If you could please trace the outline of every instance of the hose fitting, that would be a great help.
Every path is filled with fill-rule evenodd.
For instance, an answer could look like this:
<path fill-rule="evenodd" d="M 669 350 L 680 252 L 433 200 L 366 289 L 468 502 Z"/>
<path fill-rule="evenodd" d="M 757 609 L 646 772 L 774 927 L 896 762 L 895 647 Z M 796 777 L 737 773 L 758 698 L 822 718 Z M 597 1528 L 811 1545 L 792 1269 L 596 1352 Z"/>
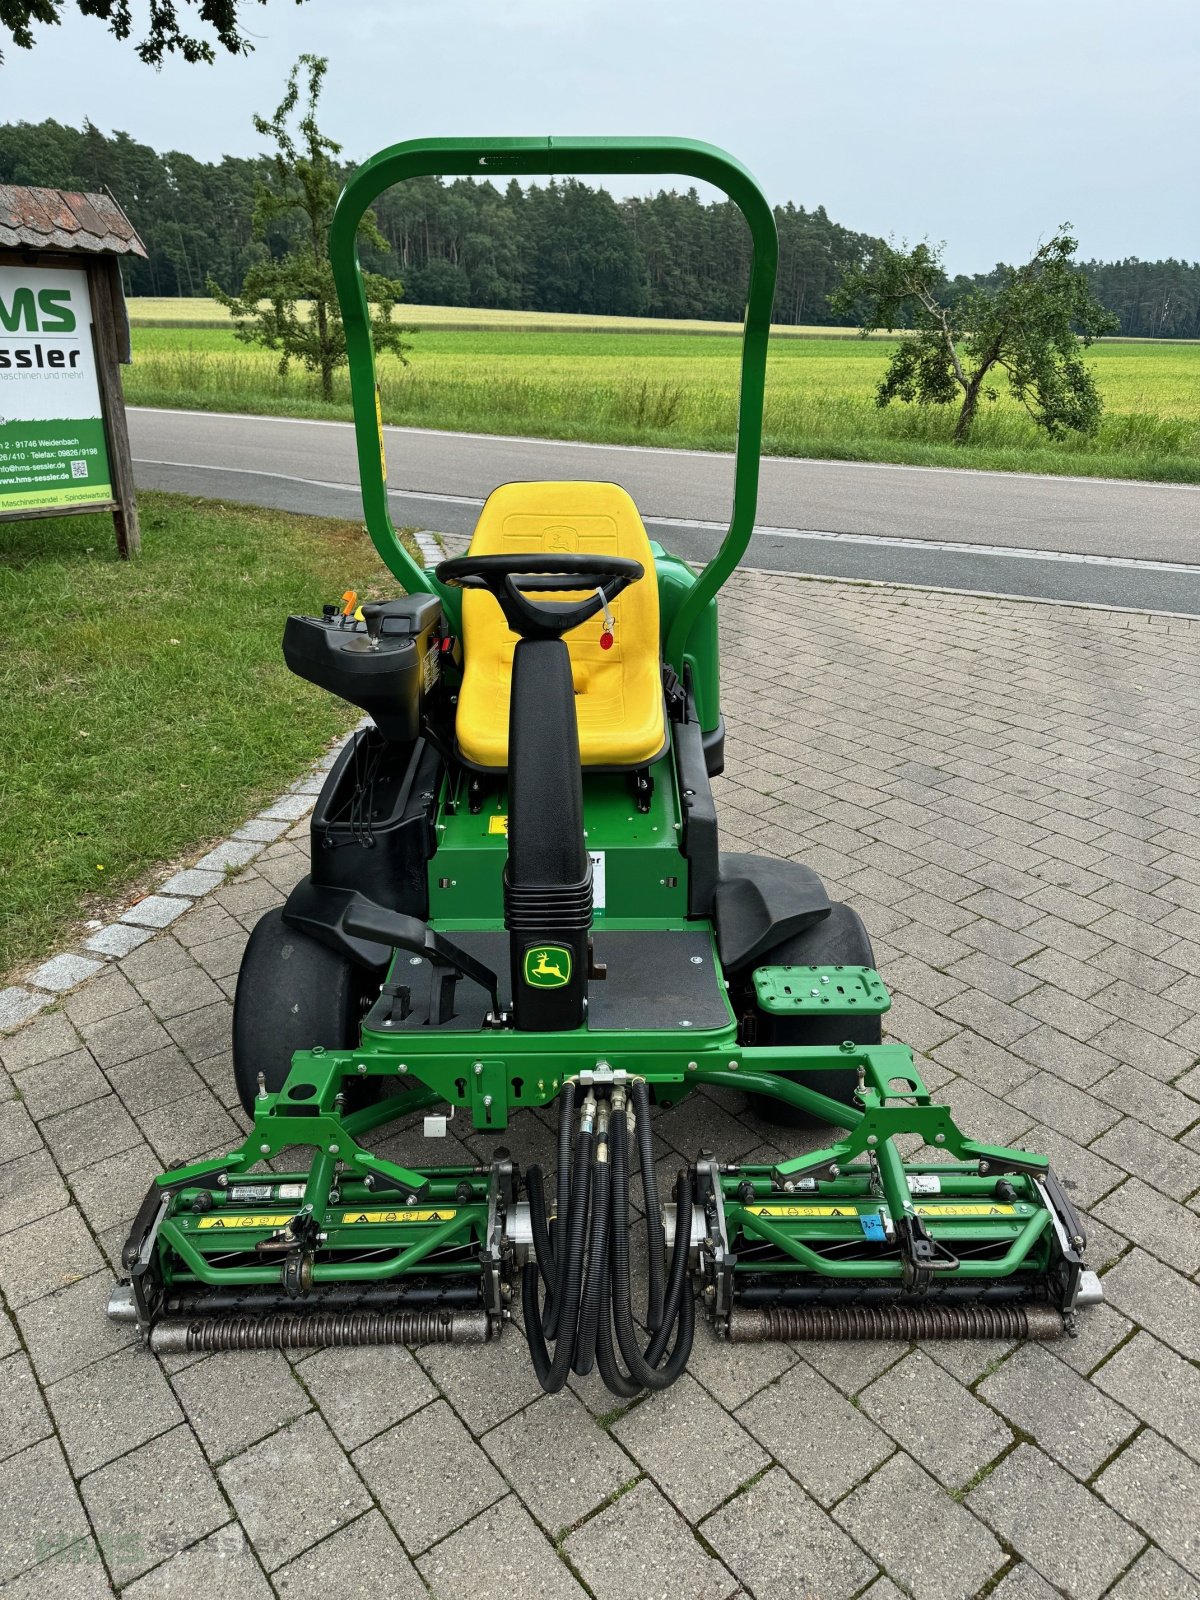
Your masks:
<path fill-rule="evenodd" d="M 589 1134 L 593 1132 L 597 1107 L 597 1103 L 593 1088 L 589 1087 L 580 1111 L 579 1132 Z"/>

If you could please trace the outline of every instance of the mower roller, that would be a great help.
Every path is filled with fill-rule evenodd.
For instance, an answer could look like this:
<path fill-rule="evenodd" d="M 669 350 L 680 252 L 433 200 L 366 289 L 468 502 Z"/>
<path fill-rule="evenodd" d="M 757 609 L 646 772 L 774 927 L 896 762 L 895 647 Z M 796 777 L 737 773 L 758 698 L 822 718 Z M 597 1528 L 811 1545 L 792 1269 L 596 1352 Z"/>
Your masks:
<path fill-rule="evenodd" d="M 290 669 L 370 713 L 331 769 L 312 818 L 311 873 L 252 932 L 239 976 L 234 1015 L 234 1077 L 254 1130 L 234 1153 L 167 1171 L 152 1184 L 130 1233 L 109 1314 L 135 1322 L 155 1352 L 487 1340 L 520 1310 L 530 1355 L 547 1392 L 594 1367 L 618 1396 L 667 1386 L 686 1366 L 699 1302 L 718 1335 L 731 1339 L 1057 1337 L 1100 1292 L 1077 1216 L 1043 1155 L 973 1141 L 929 1092 L 907 1047 L 881 1041 L 889 1000 L 861 920 L 800 863 L 720 852 L 710 778 L 723 769 L 715 596 L 747 548 L 756 507 L 766 353 L 778 250 L 772 212 L 744 167 L 711 146 L 664 139 L 496 139 L 407 142 L 381 153 L 352 176 L 337 206 L 330 246 L 346 330 L 366 525 L 405 597 L 287 618 L 283 646 Z M 363 213 L 384 188 L 415 176 L 681 173 L 723 189 L 744 213 L 752 243 L 731 522 L 719 551 L 699 575 L 648 538 L 632 498 L 614 483 L 505 483 L 486 500 L 468 554 L 425 571 L 411 559 L 389 519 L 378 393 L 356 238 Z M 701 1086 L 742 1090 L 783 1129 L 824 1124 L 826 1144 L 773 1165 L 727 1163 L 702 1150 L 662 1205 L 653 1178 L 652 1115 Z M 498 1142 L 479 1164 L 409 1166 L 378 1146 L 388 1125 L 417 1111 L 432 1142 L 455 1114 Z M 544 1109 L 558 1124 L 552 1189 L 536 1165 L 523 1171 L 499 1143 L 512 1116 Z M 629 1190 L 635 1149 L 644 1181 L 636 1223 Z M 633 1252 L 645 1255 L 646 1303 L 633 1291 Z"/>

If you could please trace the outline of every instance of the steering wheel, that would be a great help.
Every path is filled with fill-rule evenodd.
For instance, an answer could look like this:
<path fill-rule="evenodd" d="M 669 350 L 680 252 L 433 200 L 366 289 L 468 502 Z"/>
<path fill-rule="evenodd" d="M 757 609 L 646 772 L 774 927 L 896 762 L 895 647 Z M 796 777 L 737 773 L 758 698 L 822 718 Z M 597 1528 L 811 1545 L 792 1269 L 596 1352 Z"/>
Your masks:
<path fill-rule="evenodd" d="M 525 639 L 557 639 L 600 612 L 626 587 L 644 576 L 644 566 L 637 560 L 586 553 L 548 553 L 466 556 L 443 561 L 436 567 L 437 580 L 457 588 L 488 591 L 497 600 L 512 631 Z M 584 589 L 595 591 L 579 602 L 533 601 L 528 594 L 550 594 Z"/>

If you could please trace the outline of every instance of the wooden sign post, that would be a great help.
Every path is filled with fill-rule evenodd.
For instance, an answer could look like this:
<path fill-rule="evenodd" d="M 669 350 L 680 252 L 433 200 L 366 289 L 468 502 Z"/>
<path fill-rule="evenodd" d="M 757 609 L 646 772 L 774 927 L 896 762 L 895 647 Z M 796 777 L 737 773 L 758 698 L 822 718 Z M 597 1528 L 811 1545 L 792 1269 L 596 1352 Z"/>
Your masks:
<path fill-rule="evenodd" d="M 101 511 L 112 512 L 119 555 L 127 558 L 141 547 L 119 364 L 130 360 L 129 333 L 118 260 L 120 253 L 146 254 L 131 224 L 109 196 L 0 186 L 0 521 Z"/>

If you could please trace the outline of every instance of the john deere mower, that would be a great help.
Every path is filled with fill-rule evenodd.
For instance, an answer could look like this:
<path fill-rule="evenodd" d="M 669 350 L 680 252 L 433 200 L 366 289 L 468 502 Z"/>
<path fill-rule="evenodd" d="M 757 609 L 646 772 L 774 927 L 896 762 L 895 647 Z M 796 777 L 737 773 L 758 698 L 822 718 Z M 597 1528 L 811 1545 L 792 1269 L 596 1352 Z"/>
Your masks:
<path fill-rule="evenodd" d="M 881 1041 L 889 999 L 861 919 L 802 864 L 720 851 L 710 778 L 723 768 L 715 596 L 744 553 L 754 526 L 767 343 L 778 252 L 772 212 L 744 167 L 708 145 L 653 138 L 412 141 L 386 150 L 355 172 L 338 204 L 330 243 L 348 346 L 366 524 L 404 597 L 287 619 L 283 648 L 290 669 L 370 714 L 331 770 L 312 819 L 311 874 L 256 926 L 244 954 L 234 1010 L 234 1074 L 254 1131 L 235 1152 L 164 1172 L 150 1187 L 123 1252 L 128 1275 L 110 1304 L 158 1352 L 491 1340 L 520 1309 L 529 1354 L 546 1391 L 594 1368 L 619 1396 L 665 1387 L 683 1371 L 693 1340 L 696 1294 L 717 1335 L 727 1339 L 1057 1337 L 1099 1293 L 1079 1219 L 1043 1155 L 974 1141 L 931 1096 L 907 1047 Z M 487 498 L 467 554 L 424 571 L 408 554 L 389 518 L 378 391 L 355 237 L 365 210 L 386 186 L 421 175 L 592 174 L 684 174 L 722 188 L 744 213 L 752 243 L 732 515 L 721 549 L 699 574 L 649 539 L 629 493 L 604 482 L 507 482 Z M 702 1086 L 743 1090 L 783 1129 L 825 1124 L 826 1142 L 776 1164 L 743 1165 L 702 1150 L 663 1205 L 654 1182 L 653 1113 Z M 416 1111 L 433 1137 L 454 1117 L 496 1140 L 486 1164 L 406 1165 L 371 1134 Z M 511 1118 L 555 1106 L 558 1156 L 551 1193 L 537 1165 L 521 1170 L 501 1144 Z M 635 1155 L 643 1177 L 638 1222 L 629 1196 Z M 646 1295 L 635 1294 L 633 1252 L 644 1253 Z"/>

